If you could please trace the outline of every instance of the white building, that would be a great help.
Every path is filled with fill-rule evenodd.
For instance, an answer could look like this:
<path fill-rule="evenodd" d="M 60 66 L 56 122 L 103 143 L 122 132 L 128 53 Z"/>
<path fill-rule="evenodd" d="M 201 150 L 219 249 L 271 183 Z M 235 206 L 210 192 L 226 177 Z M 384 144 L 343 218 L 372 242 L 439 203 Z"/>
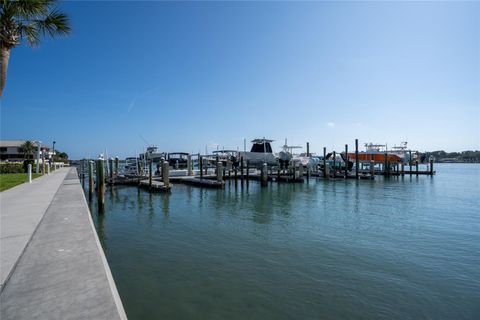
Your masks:
<path fill-rule="evenodd" d="M 14 162 L 21 161 L 25 160 L 26 156 L 21 150 L 20 146 L 28 140 L 0 140 L 0 161 L 7 161 Z M 41 144 L 41 151 L 45 158 L 45 159 L 49 159 L 53 154 L 52 150 L 47 145 Z M 37 153 L 37 142 L 32 141 L 35 147 L 32 154 L 28 157 L 31 159 L 36 159 Z"/>

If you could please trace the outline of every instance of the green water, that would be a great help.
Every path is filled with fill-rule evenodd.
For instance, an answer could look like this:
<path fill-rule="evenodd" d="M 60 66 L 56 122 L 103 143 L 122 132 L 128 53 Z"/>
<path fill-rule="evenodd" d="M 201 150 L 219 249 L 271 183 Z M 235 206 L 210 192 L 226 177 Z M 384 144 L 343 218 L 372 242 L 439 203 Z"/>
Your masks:
<path fill-rule="evenodd" d="M 262 189 L 257 182 L 251 182 L 248 189 L 228 182 L 224 191 L 174 185 L 171 194 L 150 194 L 135 187 L 115 187 L 107 190 L 106 211 L 103 216 L 96 215 L 95 200 L 91 204 L 97 229 L 129 319 L 480 319 L 480 164 L 445 164 L 436 166 L 437 176 L 380 178 L 374 181 L 326 181 L 313 179 L 302 184 L 272 184 Z"/>

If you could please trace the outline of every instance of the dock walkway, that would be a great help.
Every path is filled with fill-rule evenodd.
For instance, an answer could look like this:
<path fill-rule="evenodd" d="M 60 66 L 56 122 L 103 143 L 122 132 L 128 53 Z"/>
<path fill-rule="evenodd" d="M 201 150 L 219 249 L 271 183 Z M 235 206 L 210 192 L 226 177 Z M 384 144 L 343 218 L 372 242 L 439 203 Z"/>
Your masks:
<path fill-rule="evenodd" d="M 56 171 L 49 175 L 36 179 L 30 184 L 24 184 L 1 193 L 1 253 L 2 286 L 0 296 L 0 316 L 2 320 L 19 319 L 127 319 L 123 307 L 91 219 L 89 210 L 75 169 L 65 168 Z"/>

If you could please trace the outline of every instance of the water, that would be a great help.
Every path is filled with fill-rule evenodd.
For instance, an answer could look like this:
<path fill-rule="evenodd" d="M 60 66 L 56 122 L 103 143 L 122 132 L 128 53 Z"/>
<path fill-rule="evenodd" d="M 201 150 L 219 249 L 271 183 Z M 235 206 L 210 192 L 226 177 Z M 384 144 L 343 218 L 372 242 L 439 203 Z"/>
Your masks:
<path fill-rule="evenodd" d="M 436 166 L 437 176 L 426 176 L 383 179 L 379 176 L 376 181 L 326 181 L 313 179 L 303 184 L 271 184 L 266 189 L 251 181 L 248 190 L 227 183 L 226 190 L 211 190 L 179 185 L 173 187 L 171 194 L 151 194 L 133 187 L 118 186 L 107 191 L 105 216 L 96 215 L 95 202 L 91 204 L 97 229 L 129 319 L 435 319 L 480 319 L 480 164 L 445 164 Z"/>

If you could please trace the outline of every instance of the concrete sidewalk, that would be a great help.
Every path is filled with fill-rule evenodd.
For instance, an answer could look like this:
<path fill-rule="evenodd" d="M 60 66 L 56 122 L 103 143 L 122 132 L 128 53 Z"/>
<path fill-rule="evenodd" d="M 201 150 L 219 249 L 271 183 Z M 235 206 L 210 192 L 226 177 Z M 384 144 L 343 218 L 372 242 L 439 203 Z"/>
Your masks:
<path fill-rule="evenodd" d="M 65 177 L 32 237 L 0 294 L 0 316 L 1 320 L 14 319 L 127 319 L 124 310 L 91 219 L 89 210 L 75 169 L 67 169 L 68 173 L 58 172 Z"/>
<path fill-rule="evenodd" d="M 34 232 L 69 170 L 68 168 L 62 168 L 46 175 L 33 180 L 31 184 L 25 183 L 0 193 L 0 292 L 11 273 L 14 267 L 27 245 Z"/>

